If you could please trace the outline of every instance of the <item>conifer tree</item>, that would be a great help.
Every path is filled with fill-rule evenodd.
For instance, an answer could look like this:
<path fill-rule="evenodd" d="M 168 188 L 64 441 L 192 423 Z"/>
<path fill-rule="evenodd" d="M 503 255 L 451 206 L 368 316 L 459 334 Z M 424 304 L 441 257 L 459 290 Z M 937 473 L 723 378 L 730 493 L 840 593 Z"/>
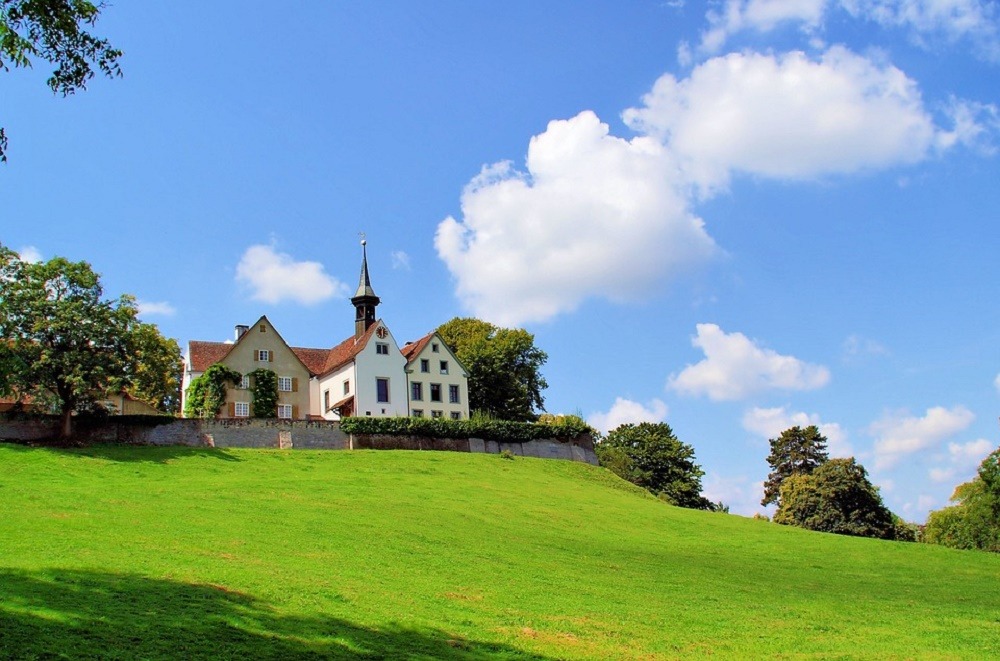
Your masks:
<path fill-rule="evenodd" d="M 785 479 L 793 475 L 809 475 L 816 467 L 828 461 L 827 440 L 814 424 L 804 428 L 795 426 L 783 431 L 778 438 L 769 439 L 770 451 L 767 461 L 771 469 L 764 487 L 764 496 L 760 504 L 765 506 L 772 503 L 780 505 L 780 488 Z"/>

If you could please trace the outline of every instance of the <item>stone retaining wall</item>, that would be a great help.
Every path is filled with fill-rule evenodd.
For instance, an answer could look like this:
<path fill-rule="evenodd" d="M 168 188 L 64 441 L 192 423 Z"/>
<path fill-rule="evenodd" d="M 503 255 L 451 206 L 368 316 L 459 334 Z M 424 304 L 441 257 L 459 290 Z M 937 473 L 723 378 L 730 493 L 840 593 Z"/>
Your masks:
<path fill-rule="evenodd" d="M 350 435 L 341 431 L 339 423 L 324 421 L 293 421 L 269 419 L 168 419 L 162 423 L 138 422 L 113 417 L 105 421 L 75 420 L 75 439 L 84 443 L 96 443 L 234 448 L 317 449 L 343 450 L 348 449 L 404 449 L 487 453 L 498 454 L 505 451 L 520 456 L 581 461 L 597 465 L 592 438 L 588 433 L 567 441 L 552 439 L 508 443 L 478 439 L 448 439 L 407 436 L 373 435 Z M 19 420 L 0 420 L 0 441 L 28 442 L 49 440 L 58 437 L 59 421 L 57 416 Z"/>

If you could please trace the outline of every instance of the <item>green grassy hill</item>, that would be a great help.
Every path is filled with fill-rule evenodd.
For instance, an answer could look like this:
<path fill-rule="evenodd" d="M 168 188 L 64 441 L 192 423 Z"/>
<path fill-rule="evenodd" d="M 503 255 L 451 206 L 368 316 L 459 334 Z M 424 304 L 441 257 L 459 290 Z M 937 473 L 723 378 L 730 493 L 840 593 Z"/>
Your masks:
<path fill-rule="evenodd" d="M 813 533 L 740 517 L 677 509 L 651 498 L 601 469 L 577 463 L 442 452 L 205 450 L 182 448 L 100 448 L 56 450 L 0 446 L 0 658 L 452 658 L 613 658 L 764 657 L 995 658 L 1000 656 L 1000 556 Z"/>

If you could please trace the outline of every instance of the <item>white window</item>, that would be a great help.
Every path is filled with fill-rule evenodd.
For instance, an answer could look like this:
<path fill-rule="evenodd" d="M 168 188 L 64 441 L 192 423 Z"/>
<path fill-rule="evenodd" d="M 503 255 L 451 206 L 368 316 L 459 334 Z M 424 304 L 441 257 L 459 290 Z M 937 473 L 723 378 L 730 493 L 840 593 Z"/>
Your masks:
<path fill-rule="evenodd" d="M 279 391 L 286 392 L 292 392 L 292 377 L 278 377 L 278 387 Z"/>
<path fill-rule="evenodd" d="M 246 390 L 250 389 L 250 379 L 249 375 L 243 375 L 240 382 L 239 387 L 241 389 Z"/>
<path fill-rule="evenodd" d="M 379 342 L 380 343 L 376 343 L 376 353 L 382 355 L 389 355 L 389 346 L 387 343 L 383 343 Z"/>
<path fill-rule="evenodd" d="M 416 401 L 422 401 L 422 382 L 411 382 L 411 400 Z"/>
<path fill-rule="evenodd" d="M 437 410 L 432 410 L 431 413 L 431 417 L 437 419 L 439 419 L 443 417 L 443 411 Z"/>
<path fill-rule="evenodd" d="M 235 417 L 249 417 L 250 413 L 250 406 L 248 402 L 236 402 L 234 408 L 234 413 Z"/>
<path fill-rule="evenodd" d="M 460 403 L 459 394 L 459 385 L 449 385 L 449 402 L 455 404 Z"/>
<path fill-rule="evenodd" d="M 389 403 L 389 378 L 376 378 L 377 402 L 382 403 Z"/>
<path fill-rule="evenodd" d="M 449 366 L 448 361 L 440 361 L 440 373 L 443 374 L 448 374 L 449 370 Z"/>
<path fill-rule="evenodd" d="M 437 343 L 432 343 L 432 352 L 437 353 L 439 352 L 439 344 Z"/>
<path fill-rule="evenodd" d="M 450 416 L 452 420 L 460 420 L 461 418 L 461 413 L 459 412 L 452 412 L 451 411 Z"/>
<path fill-rule="evenodd" d="M 270 362 L 271 359 L 269 350 L 257 350 L 257 362 Z"/>
<path fill-rule="evenodd" d="M 423 413 L 424 413 L 422 409 L 413 409 L 412 412 L 412 417 L 415 417 L 419 418 L 423 417 Z"/>
<path fill-rule="evenodd" d="M 291 419 L 293 415 L 293 409 L 292 405 L 278 404 L 278 418 L 283 419 Z"/>
<path fill-rule="evenodd" d="M 430 386 L 430 401 L 435 402 L 442 402 L 441 391 L 441 384 L 433 384 L 433 382 Z"/>
<path fill-rule="evenodd" d="M 421 359 L 420 364 L 420 371 L 424 373 L 429 373 L 430 369 L 429 365 L 430 361 L 427 359 Z"/>

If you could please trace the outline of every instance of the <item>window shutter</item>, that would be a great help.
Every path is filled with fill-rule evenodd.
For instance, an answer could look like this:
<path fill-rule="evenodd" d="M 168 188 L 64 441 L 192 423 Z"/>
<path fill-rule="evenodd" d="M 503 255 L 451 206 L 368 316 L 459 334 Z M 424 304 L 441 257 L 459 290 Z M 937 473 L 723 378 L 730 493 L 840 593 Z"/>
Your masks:
<path fill-rule="evenodd" d="M 291 392 L 295 393 L 298 392 L 298 378 L 293 376 L 292 381 L 291 388 Z"/>
<path fill-rule="evenodd" d="M 233 402 L 229 402 L 228 405 L 228 417 L 232 418 L 235 417 L 235 403 Z"/>
<path fill-rule="evenodd" d="M 268 362 L 273 362 L 274 351 L 269 351 L 268 354 Z"/>
<path fill-rule="evenodd" d="M 299 415 L 299 408 L 297 405 L 293 405 L 292 408 L 292 419 L 298 419 Z"/>
<path fill-rule="evenodd" d="M 255 355 L 254 360 L 255 362 L 259 362 L 260 360 L 260 350 L 255 350 L 254 353 Z"/>

